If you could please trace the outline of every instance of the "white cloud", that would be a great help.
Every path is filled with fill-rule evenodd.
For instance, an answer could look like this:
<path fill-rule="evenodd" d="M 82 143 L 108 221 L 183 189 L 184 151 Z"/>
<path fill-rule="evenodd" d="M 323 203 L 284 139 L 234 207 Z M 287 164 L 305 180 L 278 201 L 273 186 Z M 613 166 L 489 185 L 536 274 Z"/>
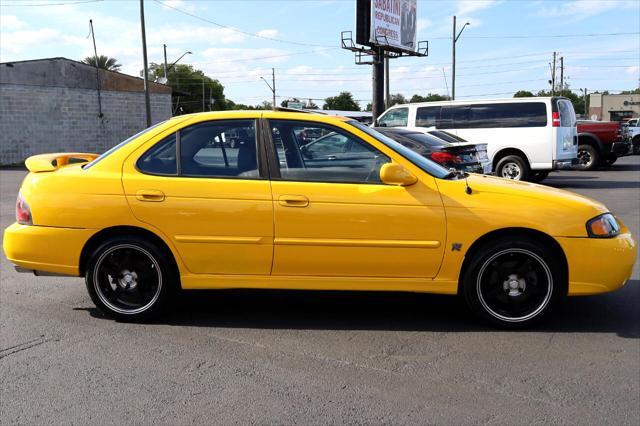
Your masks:
<path fill-rule="evenodd" d="M 161 44 L 169 40 L 173 44 L 191 42 L 201 42 L 205 39 L 208 44 L 231 43 L 240 43 L 245 41 L 249 36 L 226 28 L 200 27 L 193 27 L 187 25 L 183 26 L 173 26 L 159 29 L 149 34 L 147 39 L 149 44 Z"/>
<path fill-rule="evenodd" d="M 276 38 L 278 35 L 278 30 L 274 29 L 265 29 L 258 32 L 257 35 L 261 37 L 272 38 Z"/>
<path fill-rule="evenodd" d="M 196 10 L 196 6 L 194 4 L 188 3 L 183 0 L 163 0 L 163 9 L 168 10 L 173 10 L 170 8 L 176 8 L 185 11 L 189 12 L 193 12 Z"/>
<path fill-rule="evenodd" d="M 640 72 L 640 66 L 631 66 L 625 69 L 626 74 L 627 73 L 632 74 L 639 74 Z"/>
<path fill-rule="evenodd" d="M 417 27 L 417 31 L 420 32 L 425 29 L 430 27 L 432 25 L 432 21 L 428 19 L 424 18 L 418 18 L 416 22 Z"/>
<path fill-rule="evenodd" d="M 631 7 L 637 7 L 637 2 L 613 0 L 605 1 L 577 0 L 571 0 L 549 6 L 545 3 L 538 11 L 538 16 L 547 17 L 567 17 L 572 22 L 582 20 L 612 10 L 618 10 Z"/>
<path fill-rule="evenodd" d="M 13 15 L 4 15 L 0 14 L 0 29 L 3 31 L 13 31 L 23 29 L 28 25 L 24 21 L 20 20 L 17 16 Z"/>
<path fill-rule="evenodd" d="M 500 3 L 500 1 L 496 0 L 462 0 L 457 2 L 455 12 L 456 15 L 464 15 L 473 13 L 487 8 L 492 7 Z"/>

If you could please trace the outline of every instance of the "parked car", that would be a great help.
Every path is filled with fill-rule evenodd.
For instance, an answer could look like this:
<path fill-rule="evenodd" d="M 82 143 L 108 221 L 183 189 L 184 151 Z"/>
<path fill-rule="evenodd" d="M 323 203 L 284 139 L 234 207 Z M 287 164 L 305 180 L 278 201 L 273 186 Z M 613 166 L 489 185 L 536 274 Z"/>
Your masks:
<path fill-rule="evenodd" d="M 487 155 L 486 148 L 486 144 L 477 144 L 460 142 L 456 144 L 452 144 L 429 133 L 424 133 L 412 130 L 392 128 L 374 128 L 379 132 L 393 139 L 408 148 L 438 163 L 447 168 L 452 168 L 466 172 L 485 174 L 490 174 L 492 169 L 491 163 Z"/>
<path fill-rule="evenodd" d="M 608 122 L 584 120 L 577 121 L 578 139 L 578 164 L 574 167 L 579 170 L 592 170 L 599 166 L 607 166 L 612 165 L 621 156 L 627 155 L 631 153 L 630 144 L 623 135 L 623 128 L 619 122 Z"/>
<path fill-rule="evenodd" d="M 632 153 L 636 155 L 640 153 L 640 118 L 634 118 L 629 120 L 623 124 L 624 134 L 625 138 L 631 143 L 632 147 Z"/>
<path fill-rule="evenodd" d="M 178 289 L 273 288 L 284 289 L 405 291 L 463 295 L 470 308 L 484 318 L 504 327 L 526 326 L 540 319 L 564 296 L 602 293 L 619 289 L 630 277 L 638 249 L 628 229 L 601 203 L 565 191 L 481 175 L 453 173 L 356 120 L 314 114 L 272 111 L 222 111 L 177 116 L 139 133 L 101 155 L 69 153 L 36 155 L 25 160 L 29 173 L 22 182 L 16 204 L 16 222 L 4 231 L 3 246 L 6 257 L 22 271 L 85 277 L 88 293 L 97 307 L 111 317 L 126 321 L 151 319 L 171 303 Z M 340 134 L 369 154 L 367 160 L 347 161 L 336 167 L 306 163 L 299 138 L 302 128 L 309 134 Z M 223 141 L 236 132 L 244 137 L 232 157 Z M 202 149 L 207 149 L 207 162 L 198 161 Z M 273 141 L 275 135 L 285 149 L 279 151 Z"/>
<path fill-rule="evenodd" d="M 431 102 L 395 105 L 386 111 L 377 121 L 377 127 L 398 127 L 411 129 L 426 130 L 433 128 L 444 130 L 476 143 L 486 143 L 489 157 L 492 162 L 493 170 L 497 176 L 518 180 L 530 180 L 539 182 L 545 178 L 551 170 L 571 168 L 577 161 L 577 138 L 575 112 L 569 99 L 558 97 L 538 97 L 492 100 Z"/>

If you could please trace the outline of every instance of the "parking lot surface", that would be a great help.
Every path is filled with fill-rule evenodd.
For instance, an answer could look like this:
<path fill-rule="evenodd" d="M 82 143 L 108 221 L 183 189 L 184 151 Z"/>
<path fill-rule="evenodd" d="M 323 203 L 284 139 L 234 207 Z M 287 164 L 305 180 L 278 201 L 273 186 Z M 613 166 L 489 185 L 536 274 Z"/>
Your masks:
<path fill-rule="evenodd" d="M 258 291 L 193 292 L 181 296 L 173 313 L 154 324 L 123 324 L 102 317 L 90 301 L 82 279 L 42 277 L 16 273 L 2 255 L 0 293 L 0 423 L 42 424 L 47 423 L 141 424 L 262 423 L 393 423 L 410 424 L 433 423 L 459 424 L 480 423 L 574 423 L 640 424 L 640 277 L 637 264 L 632 278 L 622 290 L 607 295 L 569 299 L 535 330 L 506 332 L 489 328 L 472 317 L 455 297 L 414 294 Z M 543 183 L 601 200 L 630 227 L 638 241 L 640 226 L 640 156 L 621 158 L 610 170 L 554 173 Z M 3 229 L 13 221 L 15 197 L 25 171 L 0 169 L 1 223 Z"/>

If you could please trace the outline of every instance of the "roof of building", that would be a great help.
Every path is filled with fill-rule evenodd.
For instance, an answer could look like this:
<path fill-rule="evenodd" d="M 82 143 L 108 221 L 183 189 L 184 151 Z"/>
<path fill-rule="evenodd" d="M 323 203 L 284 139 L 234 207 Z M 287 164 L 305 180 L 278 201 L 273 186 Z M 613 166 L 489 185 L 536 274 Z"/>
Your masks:
<path fill-rule="evenodd" d="M 90 89 L 97 90 L 96 67 L 81 62 L 61 57 L 5 62 L 0 63 L 0 84 L 10 84 L 36 86 Z M 104 91 L 119 91 L 140 92 L 144 91 L 144 82 L 142 78 L 114 71 L 99 69 L 100 89 Z M 149 82 L 150 92 L 171 94 L 171 87 L 160 83 Z"/>

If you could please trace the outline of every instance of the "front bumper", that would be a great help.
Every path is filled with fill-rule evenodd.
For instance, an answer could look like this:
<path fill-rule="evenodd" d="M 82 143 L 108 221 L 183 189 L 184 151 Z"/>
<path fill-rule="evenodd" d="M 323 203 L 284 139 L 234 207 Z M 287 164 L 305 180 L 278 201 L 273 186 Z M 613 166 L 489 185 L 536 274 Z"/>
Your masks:
<path fill-rule="evenodd" d="M 602 239 L 590 238 L 556 237 L 567 258 L 569 274 L 569 282 L 568 295 L 590 295 L 614 291 L 622 287 L 631 276 L 634 264 L 636 260 L 638 248 L 630 233 L 627 231 L 613 238 Z"/>
<path fill-rule="evenodd" d="M 578 159 L 576 158 L 571 158 L 573 159 L 559 160 L 553 160 L 552 165 L 552 169 L 555 170 L 570 169 L 574 166 L 578 164 Z"/>
<path fill-rule="evenodd" d="M 15 223 L 4 230 L 3 249 L 8 260 L 17 266 L 29 270 L 40 271 L 55 274 L 78 276 L 81 250 L 96 230 L 22 225 Z"/>

